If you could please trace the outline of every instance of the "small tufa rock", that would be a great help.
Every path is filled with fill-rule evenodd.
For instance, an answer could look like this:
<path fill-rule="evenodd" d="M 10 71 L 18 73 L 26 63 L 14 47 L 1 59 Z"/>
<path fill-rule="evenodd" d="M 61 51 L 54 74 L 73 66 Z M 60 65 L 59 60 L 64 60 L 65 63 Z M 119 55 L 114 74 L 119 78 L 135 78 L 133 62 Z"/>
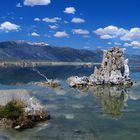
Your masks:
<path fill-rule="evenodd" d="M 31 97 L 28 102 L 28 103 L 25 104 L 24 102 L 20 100 L 16 100 L 12 101 L 5 106 L 0 107 L 5 111 L 2 111 L 7 113 L 7 114 L 0 117 L 0 127 L 11 128 L 11 127 L 17 130 L 22 130 L 27 128 L 31 128 L 35 126 L 38 123 L 42 121 L 50 120 L 51 117 L 50 116 L 43 106 L 42 106 L 36 98 Z M 15 115 L 14 113 L 15 111 Z M 10 115 L 7 115 L 8 114 Z"/>
<path fill-rule="evenodd" d="M 41 83 L 41 86 L 46 86 L 54 88 L 56 88 L 60 86 L 60 82 L 57 80 L 48 80 L 47 82 Z"/>
<path fill-rule="evenodd" d="M 47 80 L 49 81 L 42 82 L 38 82 L 32 83 L 39 86 L 46 87 L 56 88 L 60 86 L 60 81 L 56 80 Z"/>
<path fill-rule="evenodd" d="M 89 81 L 88 79 L 89 78 L 85 76 L 83 77 L 73 76 L 67 79 L 67 80 L 71 87 L 76 87 L 83 86 L 87 86 Z"/>

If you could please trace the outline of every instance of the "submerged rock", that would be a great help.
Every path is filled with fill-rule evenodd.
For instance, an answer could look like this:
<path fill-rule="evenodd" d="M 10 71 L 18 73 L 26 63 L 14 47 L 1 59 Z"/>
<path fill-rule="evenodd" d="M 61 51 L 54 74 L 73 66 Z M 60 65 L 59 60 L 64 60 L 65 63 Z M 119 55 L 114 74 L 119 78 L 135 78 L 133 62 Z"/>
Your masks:
<path fill-rule="evenodd" d="M 41 83 L 42 86 L 46 86 L 50 87 L 55 88 L 60 86 L 60 82 L 57 80 L 48 80 L 47 82 Z"/>
<path fill-rule="evenodd" d="M 44 82 L 36 82 L 35 84 L 39 85 L 40 86 L 45 86 L 46 88 L 46 86 L 50 87 L 55 88 L 60 86 L 60 84 L 59 80 L 48 79 L 44 74 L 40 72 L 37 68 L 33 67 L 32 71 L 33 70 L 34 71 L 39 75 L 44 78 L 45 78 L 46 81 Z"/>
<path fill-rule="evenodd" d="M 39 86 L 47 87 L 56 88 L 60 86 L 60 82 L 57 80 L 47 80 L 49 81 L 39 82 L 33 83 Z"/>
<path fill-rule="evenodd" d="M 71 76 L 73 77 L 68 78 L 68 80 L 67 80 L 71 87 L 78 87 L 79 85 L 83 86 L 86 85 L 90 86 L 97 85 L 103 85 L 107 84 L 112 85 L 132 85 L 133 83 L 130 78 L 129 76 L 130 74 L 128 63 L 128 59 L 125 60 L 124 58 L 124 54 L 123 49 L 116 47 L 114 47 L 110 50 L 104 51 L 104 53 L 102 63 L 100 68 L 95 67 L 94 72 L 93 74 L 88 77 L 87 76 L 85 81 L 85 76 L 83 77 Z"/>

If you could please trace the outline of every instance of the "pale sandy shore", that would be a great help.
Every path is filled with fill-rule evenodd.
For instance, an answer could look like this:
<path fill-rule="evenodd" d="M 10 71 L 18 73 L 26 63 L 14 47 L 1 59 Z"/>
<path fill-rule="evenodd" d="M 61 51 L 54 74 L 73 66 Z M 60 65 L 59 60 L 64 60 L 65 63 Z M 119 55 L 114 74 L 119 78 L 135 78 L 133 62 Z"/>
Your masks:
<path fill-rule="evenodd" d="M 87 62 L 60 62 L 46 61 L 37 61 L 25 60 L 13 61 L 7 60 L 9 61 L 0 61 L 0 67 L 8 67 L 15 66 L 24 67 L 28 67 L 43 66 L 52 66 L 50 65 L 55 66 L 65 66 L 67 65 L 76 66 L 80 65 L 79 66 L 85 65 L 90 66 L 95 65 L 99 65 L 102 63 Z"/>

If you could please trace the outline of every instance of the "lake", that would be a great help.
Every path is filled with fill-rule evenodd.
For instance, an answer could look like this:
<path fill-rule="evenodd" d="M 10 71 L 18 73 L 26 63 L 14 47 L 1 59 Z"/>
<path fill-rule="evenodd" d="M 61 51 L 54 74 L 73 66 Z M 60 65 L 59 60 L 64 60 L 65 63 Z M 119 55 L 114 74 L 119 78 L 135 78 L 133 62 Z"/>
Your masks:
<path fill-rule="evenodd" d="M 37 98 L 44 106 L 49 112 L 52 117 L 51 121 L 44 122 L 39 124 L 35 127 L 31 129 L 27 129 L 23 131 L 18 131 L 11 129 L 4 129 L 0 128 L 0 140 L 139 140 L 140 138 L 140 69 L 131 67 L 131 77 L 135 82 L 133 86 L 129 88 L 127 87 L 121 87 L 117 86 L 111 87 L 104 86 L 92 87 L 88 89 L 76 89 L 70 88 L 66 81 L 69 76 L 76 75 L 81 76 L 85 75 L 87 76 L 93 73 L 94 69 L 94 66 L 89 67 L 85 66 L 49 66 L 45 67 L 39 67 L 36 69 L 45 75 L 50 79 L 56 79 L 54 78 L 60 79 L 61 87 L 56 88 L 42 87 L 34 84 L 34 82 L 41 82 L 46 80 L 31 68 L 19 68 L 15 67 L 11 68 L 0 68 L 0 91 L 15 90 L 28 90 L 32 92 L 27 97 L 33 96 Z M 3 98 L 11 96 L 9 93 L 5 96 L 0 95 L 0 101 L 4 100 Z"/>

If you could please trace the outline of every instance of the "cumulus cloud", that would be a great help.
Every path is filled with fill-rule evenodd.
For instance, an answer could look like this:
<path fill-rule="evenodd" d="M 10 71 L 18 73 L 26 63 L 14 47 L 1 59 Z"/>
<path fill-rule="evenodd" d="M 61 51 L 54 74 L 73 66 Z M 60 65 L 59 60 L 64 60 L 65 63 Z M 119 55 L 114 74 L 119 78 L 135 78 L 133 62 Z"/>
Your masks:
<path fill-rule="evenodd" d="M 58 27 L 58 25 L 48 25 L 50 29 L 57 29 Z"/>
<path fill-rule="evenodd" d="M 133 41 L 129 43 L 124 43 L 124 46 L 127 47 L 131 46 L 135 48 L 140 48 L 140 42 L 138 41 Z"/>
<path fill-rule="evenodd" d="M 22 7 L 21 3 L 17 3 L 16 7 L 21 8 Z"/>
<path fill-rule="evenodd" d="M 101 35 L 100 38 L 103 39 L 109 39 L 114 38 L 110 35 Z"/>
<path fill-rule="evenodd" d="M 121 46 L 122 44 L 118 42 L 114 42 L 114 45 Z"/>
<path fill-rule="evenodd" d="M 73 34 L 75 34 L 86 35 L 90 33 L 88 30 L 80 29 L 74 29 L 72 30 Z"/>
<path fill-rule="evenodd" d="M 139 47 L 140 37 L 140 28 L 137 27 L 129 29 L 119 28 L 115 26 L 111 26 L 113 25 L 109 26 L 108 26 L 104 28 L 100 28 L 95 31 L 94 32 L 98 35 L 99 35 L 101 39 L 111 39 L 115 38 L 120 40 L 121 41 L 127 41 L 127 43 L 124 43 L 124 46 L 126 46 Z M 117 43 L 118 44 L 113 43 L 116 45 L 121 45 Z"/>
<path fill-rule="evenodd" d="M 58 17 L 50 18 L 46 17 L 42 19 L 44 21 L 49 23 L 53 23 L 57 22 L 61 20 L 62 19 Z"/>
<path fill-rule="evenodd" d="M 74 7 L 67 7 L 66 9 L 65 7 L 64 13 L 71 14 L 75 14 L 76 11 Z"/>
<path fill-rule="evenodd" d="M 131 28 L 130 31 L 128 31 L 125 35 L 121 37 L 121 40 L 126 41 L 140 40 L 140 28 Z"/>
<path fill-rule="evenodd" d="M 99 37 L 102 39 L 107 39 L 119 37 L 125 35 L 128 31 L 122 28 L 119 28 L 115 26 L 110 25 L 110 26 L 104 28 L 100 28 L 95 31 L 96 34 L 101 36 Z"/>
<path fill-rule="evenodd" d="M 34 18 L 34 21 L 41 21 L 40 18 Z"/>
<path fill-rule="evenodd" d="M 124 46 L 127 47 L 132 46 L 131 43 L 126 43 L 128 42 L 124 43 L 123 47 Z"/>
<path fill-rule="evenodd" d="M 29 6 L 42 5 L 47 5 L 51 3 L 51 0 L 24 0 L 24 5 Z"/>
<path fill-rule="evenodd" d="M 5 22 L 0 25 L 0 30 L 7 31 L 5 32 L 14 31 L 18 31 L 20 28 L 20 26 L 15 24 L 8 21 Z"/>
<path fill-rule="evenodd" d="M 65 31 L 60 32 L 60 31 L 57 32 L 53 35 L 58 38 L 66 37 L 70 37 L 69 36 Z"/>
<path fill-rule="evenodd" d="M 84 23 L 86 21 L 84 19 L 80 18 L 73 18 L 71 21 L 71 22 L 76 23 Z"/>
<path fill-rule="evenodd" d="M 32 31 L 31 36 L 38 37 L 41 35 L 35 32 L 33 32 Z"/>

